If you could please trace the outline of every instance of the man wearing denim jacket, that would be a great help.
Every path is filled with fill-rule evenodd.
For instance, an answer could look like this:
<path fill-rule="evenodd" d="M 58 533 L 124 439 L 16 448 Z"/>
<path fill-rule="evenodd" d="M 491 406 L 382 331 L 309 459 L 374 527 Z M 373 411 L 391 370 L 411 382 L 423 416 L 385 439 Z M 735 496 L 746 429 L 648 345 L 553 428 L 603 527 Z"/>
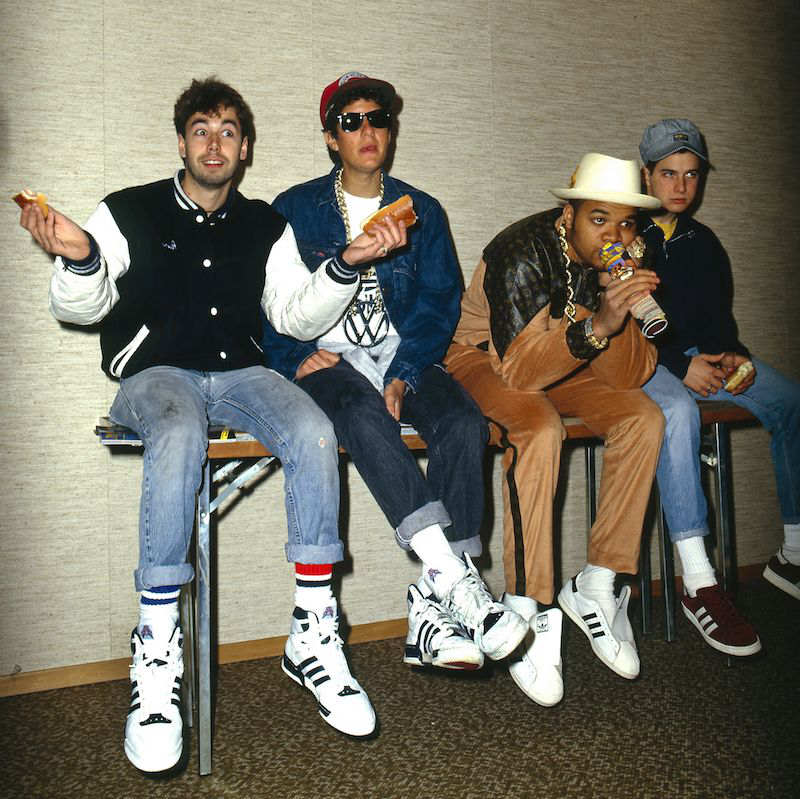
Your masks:
<path fill-rule="evenodd" d="M 415 665 L 431 664 L 448 668 L 477 668 L 486 654 L 497 660 L 509 654 L 524 636 L 525 624 L 519 616 L 493 600 L 468 556 L 481 553 L 479 530 L 483 509 L 482 458 L 487 437 L 487 426 L 476 404 L 440 365 L 459 316 L 461 277 L 442 208 L 434 198 L 388 175 L 383 168 L 389 153 L 395 89 L 389 83 L 350 72 L 328 85 L 321 95 L 320 116 L 325 140 L 336 166 L 328 175 L 291 188 L 277 197 L 273 205 L 292 224 L 304 262 L 313 271 L 337 259 L 371 213 L 406 194 L 411 197 L 418 220 L 407 233 L 408 244 L 375 260 L 372 268 L 362 271 L 360 291 L 339 322 L 316 341 L 304 343 L 278 334 L 266 322 L 263 346 L 268 365 L 298 383 L 331 418 L 339 441 L 348 453 L 395 531 L 397 543 L 421 557 L 424 576 L 408 589 L 409 629 L 404 662 Z M 400 422 L 411 423 L 427 443 L 429 462 L 425 477 L 401 440 Z"/>

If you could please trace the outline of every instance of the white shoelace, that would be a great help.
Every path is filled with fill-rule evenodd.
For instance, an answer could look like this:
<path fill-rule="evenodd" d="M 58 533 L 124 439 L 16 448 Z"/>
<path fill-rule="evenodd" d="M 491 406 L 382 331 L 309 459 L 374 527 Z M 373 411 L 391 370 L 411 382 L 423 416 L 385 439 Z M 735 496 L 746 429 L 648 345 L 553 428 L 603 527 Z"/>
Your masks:
<path fill-rule="evenodd" d="M 175 678 L 183 675 L 183 661 L 176 644 L 170 644 L 168 649 L 150 657 L 143 651 L 141 656 L 133 663 L 130 669 L 131 680 L 136 681 L 138 690 L 140 707 L 144 715 L 148 716 L 154 713 L 163 713 L 165 706 L 171 704 L 173 690 L 175 686 Z"/>
<path fill-rule="evenodd" d="M 500 612 L 504 610 L 503 605 L 495 608 L 497 604 L 492 597 L 483 581 L 472 569 L 451 588 L 448 599 L 448 604 L 452 609 L 453 613 L 461 622 L 474 629 L 478 627 L 483 621 L 488 613 L 494 610 Z"/>

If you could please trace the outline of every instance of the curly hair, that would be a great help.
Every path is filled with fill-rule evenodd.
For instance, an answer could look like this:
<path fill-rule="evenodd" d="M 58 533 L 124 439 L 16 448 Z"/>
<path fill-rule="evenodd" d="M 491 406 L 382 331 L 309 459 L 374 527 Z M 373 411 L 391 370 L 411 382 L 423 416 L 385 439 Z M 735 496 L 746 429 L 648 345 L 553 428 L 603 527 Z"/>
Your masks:
<path fill-rule="evenodd" d="M 202 80 L 193 79 L 191 84 L 177 99 L 174 108 L 174 122 L 177 134 L 184 136 L 186 132 L 186 125 L 190 117 L 196 113 L 208 113 L 213 115 L 225 108 L 234 108 L 239 120 L 243 137 L 252 144 L 255 137 L 255 131 L 252 111 L 239 93 L 229 85 L 216 79 L 215 75 Z"/>

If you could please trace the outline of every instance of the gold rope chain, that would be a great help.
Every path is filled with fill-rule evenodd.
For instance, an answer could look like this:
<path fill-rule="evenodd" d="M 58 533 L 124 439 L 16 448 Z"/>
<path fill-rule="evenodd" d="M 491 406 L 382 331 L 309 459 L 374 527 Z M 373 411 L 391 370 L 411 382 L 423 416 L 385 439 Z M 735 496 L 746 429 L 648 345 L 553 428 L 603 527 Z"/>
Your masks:
<path fill-rule="evenodd" d="M 558 227 L 559 241 L 565 263 L 567 294 L 567 299 L 565 307 L 565 314 L 571 322 L 575 323 L 575 313 L 576 309 L 573 300 L 574 295 L 570 270 L 569 271 L 570 259 L 568 253 L 568 245 L 566 240 L 565 229 L 563 223 Z"/>
<path fill-rule="evenodd" d="M 346 241 L 348 245 L 353 239 L 347 206 L 344 195 L 342 180 L 343 169 L 341 167 L 337 173 L 334 187 L 337 204 L 345 226 Z M 370 317 L 377 315 L 386 316 L 383 298 L 374 265 L 370 265 L 368 269 L 362 271 L 362 281 L 368 281 L 375 280 L 376 290 L 370 311 Z M 345 313 L 348 318 L 354 319 L 358 316 L 363 316 L 363 310 L 356 294 Z M 382 170 L 380 174 L 379 207 L 383 200 L 384 194 L 384 176 Z M 372 343 L 378 343 L 385 338 L 386 332 L 383 336 Z M 350 339 L 350 335 L 347 331 L 347 325 L 345 325 L 346 336 Z"/>

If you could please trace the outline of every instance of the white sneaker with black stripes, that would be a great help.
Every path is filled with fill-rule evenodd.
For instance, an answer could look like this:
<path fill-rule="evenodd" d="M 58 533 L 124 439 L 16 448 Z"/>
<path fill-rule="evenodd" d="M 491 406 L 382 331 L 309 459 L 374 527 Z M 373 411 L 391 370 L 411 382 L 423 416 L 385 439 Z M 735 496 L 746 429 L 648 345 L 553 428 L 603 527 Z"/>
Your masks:
<path fill-rule="evenodd" d="M 124 746 L 126 755 L 134 766 L 144 772 L 160 772 L 169 770 L 177 764 L 183 751 L 183 724 L 181 708 L 181 690 L 183 670 L 183 637 L 180 627 L 176 625 L 168 641 L 148 636 L 146 630 L 142 636 L 136 627 L 131 634 L 132 664 L 130 668 L 131 690 L 131 702 L 125 726 Z"/>
<path fill-rule="evenodd" d="M 320 714 L 327 723 L 344 734 L 358 738 L 371 736 L 375 732 L 376 720 L 374 710 L 365 692 L 350 672 L 338 632 L 338 616 L 335 600 L 318 617 L 315 613 L 295 607 L 281 665 L 284 672 L 292 679 L 313 693 L 316 699 Z"/>
<path fill-rule="evenodd" d="M 579 589 L 576 576 L 566 582 L 558 595 L 558 603 L 567 615 L 586 635 L 596 656 L 615 673 L 627 679 L 635 679 L 640 673 L 640 663 L 630 623 L 627 614 L 628 604 L 630 597 L 630 586 L 624 585 L 617 598 L 611 592 L 607 600 L 603 600 L 608 612 L 602 610 L 601 603 L 582 594 Z"/>
<path fill-rule="evenodd" d="M 429 569 L 426 575 L 426 582 L 433 589 L 443 606 L 462 626 L 483 652 L 493 660 L 500 660 L 512 653 L 524 638 L 529 624 L 520 616 L 494 599 L 468 554 L 464 553 L 463 557 L 466 567 L 465 574 L 444 593 L 436 591 L 436 575 Z"/>
<path fill-rule="evenodd" d="M 407 598 L 408 608 L 408 630 L 404 653 L 404 663 L 415 666 L 431 665 L 437 667 L 458 670 L 472 670 L 480 668 L 485 660 L 483 654 L 478 646 L 465 632 L 461 626 L 433 596 L 426 596 L 417 585 L 411 584 L 408 588 Z"/>

